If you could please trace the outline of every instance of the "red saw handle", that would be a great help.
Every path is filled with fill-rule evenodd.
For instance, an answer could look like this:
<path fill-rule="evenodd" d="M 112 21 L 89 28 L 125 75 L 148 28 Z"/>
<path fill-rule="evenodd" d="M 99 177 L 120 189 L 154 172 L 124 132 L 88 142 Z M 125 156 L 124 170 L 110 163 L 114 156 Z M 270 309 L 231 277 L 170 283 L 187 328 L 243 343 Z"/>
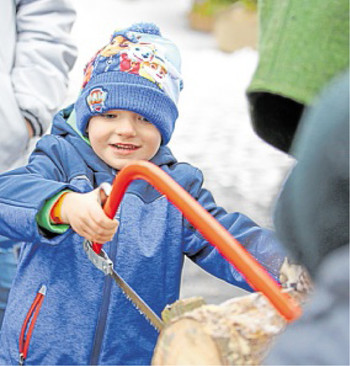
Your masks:
<path fill-rule="evenodd" d="M 183 214 L 193 226 L 197 228 L 206 239 L 215 246 L 224 257 L 232 264 L 233 264 L 255 290 L 263 293 L 270 301 L 273 305 L 287 321 L 293 321 L 301 315 L 301 309 L 294 299 L 287 294 L 282 292 L 280 286 L 239 242 L 184 189 L 167 174 L 155 165 L 147 161 L 135 161 L 125 166 L 118 174 L 114 180 L 111 193 L 104 206 L 104 211 L 109 218 L 114 218 L 123 196 L 128 186 L 133 180 L 140 179 L 145 180 L 168 198 Z M 98 255 L 102 248 L 102 244 L 92 243 L 93 249 Z"/>

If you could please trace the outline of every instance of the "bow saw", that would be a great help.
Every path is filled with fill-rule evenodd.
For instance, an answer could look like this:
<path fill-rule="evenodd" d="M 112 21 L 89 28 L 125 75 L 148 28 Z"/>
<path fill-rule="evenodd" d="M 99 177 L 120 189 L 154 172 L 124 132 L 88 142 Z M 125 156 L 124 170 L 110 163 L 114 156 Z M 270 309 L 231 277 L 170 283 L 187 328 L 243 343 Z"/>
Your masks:
<path fill-rule="evenodd" d="M 254 290 L 262 293 L 272 304 L 281 315 L 290 323 L 301 315 L 301 309 L 294 299 L 286 293 L 282 292 L 280 286 L 242 245 L 184 189 L 167 174 L 155 165 L 147 161 L 135 161 L 126 165 L 115 178 L 110 193 L 102 184 L 101 187 L 108 197 L 103 208 L 105 213 L 109 218 L 113 219 L 117 211 L 127 187 L 133 180 L 142 179 L 146 181 L 167 197 L 183 214 L 192 225 L 233 265 L 237 268 Z M 105 274 L 111 276 L 134 306 L 143 314 L 159 332 L 165 324 L 158 316 L 122 278 L 113 267 L 113 263 L 102 248 L 103 244 L 95 243 L 85 240 L 84 249 L 92 263 Z"/>

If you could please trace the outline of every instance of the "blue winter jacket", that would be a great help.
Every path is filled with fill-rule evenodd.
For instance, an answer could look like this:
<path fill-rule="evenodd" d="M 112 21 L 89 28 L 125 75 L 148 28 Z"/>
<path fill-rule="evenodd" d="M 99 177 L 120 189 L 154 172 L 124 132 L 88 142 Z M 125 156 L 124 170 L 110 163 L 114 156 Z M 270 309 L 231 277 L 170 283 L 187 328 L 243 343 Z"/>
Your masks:
<path fill-rule="evenodd" d="M 25 365 L 72 365 L 95 364 L 104 365 L 149 364 L 157 338 L 157 332 L 134 307 L 116 285 L 90 262 L 82 247 L 83 238 L 70 229 L 62 234 L 54 234 L 37 227 L 36 216 L 46 200 L 64 189 L 87 193 L 103 182 L 112 182 L 116 172 L 97 157 L 89 146 L 65 121 L 70 110 L 60 112 L 55 118 L 52 134 L 44 136 L 38 143 L 28 165 L 0 176 L 0 233 L 24 244 L 6 312 L 0 339 L 0 364 L 17 364 L 19 356 L 19 337 L 26 316 L 39 290 L 44 285 L 47 289 L 33 329 Z M 183 260 L 186 255 L 211 274 L 242 288 L 251 289 L 239 272 L 229 263 L 192 227 L 178 210 L 162 195 L 146 182 L 139 180 L 131 183 L 123 199 L 120 210 L 117 214 L 120 225 L 113 241 L 105 244 L 104 249 L 115 264 L 115 269 L 159 316 L 165 306 L 178 300 Z M 186 163 L 178 163 L 167 147 L 161 147 L 152 161 L 172 177 L 229 230 L 267 269 L 272 275 L 276 276 L 284 256 L 273 234 L 268 230 L 262 229 L 247 217 L 239 213 L 229 214 L 216 205 L 211 194 L 202 188 L 203 176 L 199 170 Z"/>

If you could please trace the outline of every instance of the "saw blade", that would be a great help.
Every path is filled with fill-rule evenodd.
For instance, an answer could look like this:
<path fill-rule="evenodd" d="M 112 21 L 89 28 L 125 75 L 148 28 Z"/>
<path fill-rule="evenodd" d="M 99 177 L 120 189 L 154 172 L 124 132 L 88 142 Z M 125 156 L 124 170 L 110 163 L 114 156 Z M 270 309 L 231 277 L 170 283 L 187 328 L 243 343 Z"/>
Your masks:
<path fill-rule="evenodd" d="M 163 322 L 157 315 L 131 287 L 125 281 L 114 269 L 113 263 L 110 259 L 105 251 L 103 250 L 99 253 L 95 252 L 92 247 L 92 242 L 84 239 L 83 246 L 84 250 L 88 257 L 90 261 L 94 264 L 96 268 L 103 272 L 106 276 L 107 275 L 111 276 L 121 289 L 126 296 L 136 308 L 151 324 L 155 329 L 159 331 L 163 328 L 164 324 Z"/>
<path fill-rule="evenodd" d="M 161 331 L 164 326 L 163 322 L 157 315 L 143 300 L 123 279 L 113 268 L 109 273 L 109 274 L 114 280 L 122 290 L 131 303 L 138 309 L 141 314 L 145 316 L 145 317 L 151 324 L 156 330 Z"/>

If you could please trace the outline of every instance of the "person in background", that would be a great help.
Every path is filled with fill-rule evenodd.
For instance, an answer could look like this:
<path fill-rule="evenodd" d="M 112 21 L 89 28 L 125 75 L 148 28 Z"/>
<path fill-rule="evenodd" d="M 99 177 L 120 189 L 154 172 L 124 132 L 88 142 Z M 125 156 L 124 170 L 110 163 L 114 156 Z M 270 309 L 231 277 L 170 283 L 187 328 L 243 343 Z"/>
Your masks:
<path fill-rule="evenodd" d="M 287 249 L 290 257 L 307 268 L 314 282 L 315 290 L 306 306 L 303 316 L 288 327 L 285 332 L 276 342 L 265 364 L 283 365 L 349 365 L 349 209 L 349 72 L 334 79 L 325 89 L 321 96 L 307 112 L 300 123 L 292 147 L 292 152 L 298 162 L 287 178 L 277 203 L 274 220 L 277 234 Z"/>
<path fill-rule="evenodd" d="M 347 69 L 349 64 L 349 0 L 322 1 L 318 0 L 299 1 L 289 0 L 278 1 L 270 0 L 258 0 L 259 36 L 258 47 L 259 59 L 257 67 L 247 91 L 252 125 L 259 137 L 278 149 L 288 153 L 305 107 L 312 105 L 315 99 L 326 85 L 337 75 Z"/>
<path fill-rule="evenodd" d="M 0 55 L 0 92 L 1 96 L 0 111 L 0 173 L 25 164 L 36 139 L 41 136 L 47 131 L 53 115 L 59 108 L 63 102 L 66 95 L 68 83 L 68 74 L 76 60 L 77 51 L 70 36 L 70 31 L 75 19 L 75 12 L 70 2 L 66 0 L 2 0 L 0 4 L 0 12 L 1 16 L 0 29 L 1 50 Z M 16 268 L 16 248 L 20 244 L 0 235 L 0 327 L 6 305 L 9 291 Z"/>
<path fill-rule="evenodd" d="M 135 180 L 130 184 L 115 218 L 109 219 L 102 211 L 99 186 L 103 183 L 112 183 L 116 175 L 129 163 L 136 160 L 148 160 L 168 174 L 187 191 L 236 238 L 261 264 L 277 280 L 285 254 L 272 231 L 262 228 L 240 212 L 229 213 L 217 206 L 211 193 L 203 187 L 203 173 L 186 162 L 178 162 L 168 147 L 178 115 L 177 103 L 182 86 L 180 54 L 175 44 L 162 36 L 158 27 L 151 23 L 137 23 L 128 28 L 116 30 L 109 41 L 87 65 L 82 89 L 74 105 L 67 108 L 56 115 L 51 133 L 40 140 L 27 166 L 0 175 L 0 232 L 24 243 L 0 338 L 0 363 L 8 364 L 17 359 L 29 364 L 82 364 L 103 365 L 150 364 L 158 333 L 130 302 L 110 278 L 96 268 L 83 250 L 84 238 L 97 243 L 104 243 L 104 249 L 115 265 L 117 271 L 158 316 L 165 307 L 179 299 L 182 268 L 185 255 L 211 274 L 241 288 L 252 290 L 244 278 L 183 216 L 164 196 L 143 180 Z M 37 317 L 29 317 L 33 309 Z M 12 196 L 11 203 L 5 199 Z"/>
<path fill-rule="evenodd" d="M 297 162 L 288 175 L 276 204 L 274 219 L 277 234 L 293 259 L 307 268 L 314 282 L 314 292 L 303 316 L 287 328 L 285 332 L 276 342 L 265 364 L 318 364 L 349 364 L 349 72 L 349 2 L 345 0 L 324 1 L 312 0 L 305 2 L 289 0 L 282 1 L 260 0 L 258 4 L 260 27 L 258 51 L 260 56 L 257 68 L 247 91 L 253 127 L 258 135 L 273 146 L 295 157 Z"/>

